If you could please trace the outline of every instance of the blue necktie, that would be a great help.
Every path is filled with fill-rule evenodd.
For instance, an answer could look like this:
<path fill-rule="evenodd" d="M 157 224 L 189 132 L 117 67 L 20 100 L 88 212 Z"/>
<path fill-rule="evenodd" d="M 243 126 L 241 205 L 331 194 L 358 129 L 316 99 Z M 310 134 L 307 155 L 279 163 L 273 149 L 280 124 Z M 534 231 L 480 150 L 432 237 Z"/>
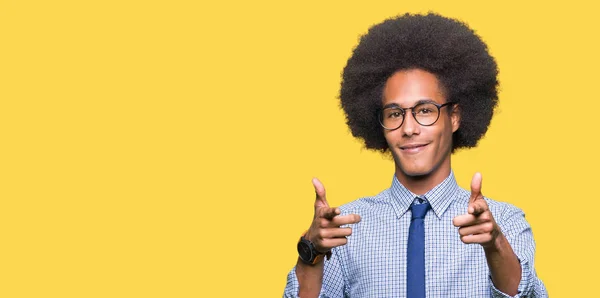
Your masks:
<path fill-rule="evenodd" d="M 426 202 L 421 204 L 414 204 L 410 207 L 412 212 L 411 221 L 409 228 L 407 255 L 407 298 L 425 298 L 425 270 L 424 219 L 425 215 L 430 208 L 429 202 Z"/>

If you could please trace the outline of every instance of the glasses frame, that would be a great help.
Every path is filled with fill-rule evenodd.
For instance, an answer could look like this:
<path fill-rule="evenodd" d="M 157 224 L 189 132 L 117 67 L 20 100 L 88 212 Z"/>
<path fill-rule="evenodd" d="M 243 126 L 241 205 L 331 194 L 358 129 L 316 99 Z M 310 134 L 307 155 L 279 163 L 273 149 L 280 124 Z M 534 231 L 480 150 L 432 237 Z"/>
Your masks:
<path fill-rule="evenodd" d="M 441 108 L 447 106 L 457 104 L 454 102 L 447 102 L 443 104 L 439 104 L 432 102 L 420 102 L 412 107 L 404 108 L 398 107 L 400 106 L 395 107 L 391 107 L 382 109 L 379 113 L 379 122 L 382 127 L 387 130 L 395 130 L 401 127 L 407 117 L 407 110 L 411 110 L 410 114 L 412 114 L 413 118 L 419 125 L 424 126 L 431 126 L 435 124 L 439 119 L 441 112 Z M 431 104 L 437 107 L 438 111 L 437 118 L 431 124 L 425 125 L 419 122 L 416 117 L 416 114 L 413 109 L 418 106 L 424 104 Z M 393 128 L 389 128 L 383 125 L 383 112 L 387 109 L 391 109 L 395 109 L 402 110 L 403 116 L 401 123 L 397 127 Z"/>

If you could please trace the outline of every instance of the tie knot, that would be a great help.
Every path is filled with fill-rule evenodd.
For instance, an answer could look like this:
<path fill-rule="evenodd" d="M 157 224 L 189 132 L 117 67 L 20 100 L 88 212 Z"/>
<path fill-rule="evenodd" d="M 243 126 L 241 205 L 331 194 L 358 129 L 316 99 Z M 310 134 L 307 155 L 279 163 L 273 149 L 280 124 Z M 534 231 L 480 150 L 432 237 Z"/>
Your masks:
<path fill-rule="evenodd" d="M 410 208 L 412 213 L 411 220 L 416 219 L 423 219 L 430 208 L 430 204 L 427 202 L 420 204 L 412 204 Z"/>

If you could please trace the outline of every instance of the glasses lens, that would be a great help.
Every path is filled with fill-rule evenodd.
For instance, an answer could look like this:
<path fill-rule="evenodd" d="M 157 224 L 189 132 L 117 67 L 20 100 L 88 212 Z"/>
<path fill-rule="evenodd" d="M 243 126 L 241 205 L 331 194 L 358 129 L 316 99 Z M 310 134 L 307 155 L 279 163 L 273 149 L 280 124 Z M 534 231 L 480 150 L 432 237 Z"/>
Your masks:
<path fill-rule="evenodd" d="M 402 109 L 396 108 L 387 108 L 383 110 L 382 116 L 381 123 L 385 128 L 389 129 L 393 129 L 397 128 L 402 124 L 404 116 L 404 112 Z"/>
<path fill-rule="evenodd" d="M 414 107 L 413 110 L 416 120 L 422 125 L 426 126 L 431 125 L 437 121 L 439 114 L 439 109 L 436 105 L 429 103 L 423 103 Z"/>

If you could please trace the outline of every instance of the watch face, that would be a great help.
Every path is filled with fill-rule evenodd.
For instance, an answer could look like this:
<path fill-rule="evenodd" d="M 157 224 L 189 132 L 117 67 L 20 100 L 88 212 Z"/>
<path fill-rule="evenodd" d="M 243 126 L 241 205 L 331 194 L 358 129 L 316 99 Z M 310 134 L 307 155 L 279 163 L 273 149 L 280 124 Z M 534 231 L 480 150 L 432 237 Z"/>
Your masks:
<path fill-rule="evenodd" d="M 312 254 L 311 249 L 309 245 L 303 241 L 300 241 L 297 246 L 299 255 L 302 260 L 306 262 L 311 262 L 312 260 L 311 261 Z"/>

